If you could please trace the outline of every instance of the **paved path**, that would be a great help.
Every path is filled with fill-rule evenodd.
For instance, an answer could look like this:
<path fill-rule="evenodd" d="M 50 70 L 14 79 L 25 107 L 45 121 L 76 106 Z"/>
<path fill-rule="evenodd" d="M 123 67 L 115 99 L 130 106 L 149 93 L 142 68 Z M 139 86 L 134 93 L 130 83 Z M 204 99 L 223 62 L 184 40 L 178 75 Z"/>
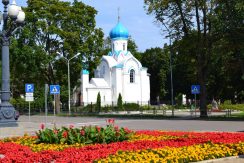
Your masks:
<path fill-rule="evenodd" d="M 240 131 L 244 132 L 244 121 L 216 121 L 194 120 L 184 120 L 180 119 L 164 120 L 156 120 L 134 119 L 115 119 L 116 125 L 123 127 L 128 127 L 129 129 L 142 130 L 170 130 L 193 131 L 226 131 L 233 132 Z M 56 125 L 58 127 L 64 126 L 68 126 L 71 124 L 77 127 L 88 125 L 93 125 L 106 126 L 106 118 L 84 117 L 60 117 L 48 116 L 47 119 L 43 116 L 31 116 L 29 121 L 29 116 L 21 116 L 16 126 L 8 127 L 7 123 L 4 125 L 0 124 L 0 137 L 15 136 L 20 136 L 26 133 L 30 134 L 34 134 L 39 128 L 41 123 L 45 123 L 47 127 L 52 128 Z"/>

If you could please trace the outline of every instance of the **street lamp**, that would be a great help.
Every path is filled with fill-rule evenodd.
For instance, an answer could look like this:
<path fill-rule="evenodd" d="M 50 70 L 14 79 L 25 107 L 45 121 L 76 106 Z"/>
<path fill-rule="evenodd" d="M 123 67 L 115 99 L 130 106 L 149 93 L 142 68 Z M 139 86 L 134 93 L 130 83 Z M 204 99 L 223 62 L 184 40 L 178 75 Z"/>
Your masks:
<path fill-rule="evenodd" d="M 172 40 L 171 36 L 172 38 L 171 32 L 167 26 L 163 23 L 164 27 L 165 27 L 169 34 L 170 42 L 169 41 L 170 47 L 170 72 L 171 86 L 171 99 L 172 111 L 172 115 L 174 118 L 174 106 L 173 108 L 174 102 L 173 87 L 173 79 L 172 64 Z"/>
<path fill-rule="evenodd" d="M 70 65 L 69 64 L 71 60 L 79 56 L 81 53 L 78 53 L 69 59 L 63 56 L 62 57 L 67 61 L 68 69 L 68 103 L 69 115 L 71 115 L 71 111 L 70 98 Z M 60 55 L 59 51 L 58 54 Z"/>
<path fill-rule="evenodd" d="M 173 79 L 172 64 L 172 51 L 171 38 L 171 34 L 170 37 L 170 70 L 171 84 L 171 99 L 172 111 L 172 115 L 174 118 L 174 105 L 173 107 L 174 103 L 174 101 L 173 98 L 174 98 L 173 95 L 174 97 L 173 92 Z"/>
<path fill-rule="evenodd" d="M 3 15 L 1 12 L 0 15 L 0 24 L 3 20 L 3 24 L 2 29 L 0 32 L 2 51 L 2 85 L 1 94 L 0 115 L 0 122 L 15 122 L 17 119 L 17 115 L 14 107 L 9 103 L 10 97 L 10 78 L 9 57 L 9 53 L 10 37 L 14 34 L 15 34 L 18 29 L 20 29 L 25 19 L 25 14 L 20 7 L 16 5 L 16 1 L 14 0 L 13 1 L 12 3 L 8 8 L 9 0 L 2 0 L 2 2 L 4 6 L 4 10 Z M 7 25 L 10 24 L 10 26 Z"/>

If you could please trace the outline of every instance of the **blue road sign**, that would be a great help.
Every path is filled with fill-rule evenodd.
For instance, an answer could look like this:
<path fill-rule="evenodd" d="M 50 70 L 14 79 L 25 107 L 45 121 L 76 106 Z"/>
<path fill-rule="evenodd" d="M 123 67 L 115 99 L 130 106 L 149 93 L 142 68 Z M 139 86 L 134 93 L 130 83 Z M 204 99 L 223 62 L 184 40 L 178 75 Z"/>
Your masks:
<path fill-rule="evenodd" d="M 50 85 L 50 94 L 60 94 L 60 85 Z"/>
<path fill-rule="evenodd" d="M 25 92 L 28 93 L 33 93 L 34 91 L 34 84 L 25 84 Z"/>
<path fill-rule="evenodd" d="M 194 94 L 200 94 L 200 85 L 192 85 L 191 88 L 191 93 Z"/>

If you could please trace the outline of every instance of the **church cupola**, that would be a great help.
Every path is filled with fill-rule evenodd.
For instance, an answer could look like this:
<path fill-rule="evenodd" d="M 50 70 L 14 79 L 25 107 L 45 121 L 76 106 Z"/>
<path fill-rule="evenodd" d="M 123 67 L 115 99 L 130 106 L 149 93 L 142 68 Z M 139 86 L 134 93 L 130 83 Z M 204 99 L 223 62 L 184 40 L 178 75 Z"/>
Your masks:
<path fill-rule="evenodd" d="M 118 22 L 116 26 L 110 31 L 110 38 L 113 40 L 121 39 L 124 40 L 128 40 L 129 34 L 127 29 L 119 22 Z"/>
<path fill-rule="evenodd" d="M 127 51 L 127 46 L 129 35 L 128 31 L 120 22 L 119 18 L 118 17 L 118 22 L 116 26 L 110 31 L 110 35 L 111 41 L 112 52 L 125 51 Z"/>

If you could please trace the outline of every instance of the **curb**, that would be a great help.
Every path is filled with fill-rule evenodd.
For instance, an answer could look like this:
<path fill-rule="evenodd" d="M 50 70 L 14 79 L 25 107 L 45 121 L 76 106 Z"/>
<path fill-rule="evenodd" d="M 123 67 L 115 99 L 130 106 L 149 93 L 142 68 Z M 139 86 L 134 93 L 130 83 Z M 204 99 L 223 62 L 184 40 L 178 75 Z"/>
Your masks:
<path fill-rule="evenodd" d="M 192 163 L 211 163 L 220 162 L 218 163 L 222 162 L 221 163 L 224 161 L 231 160 L 239 159 L 243 159 L 244 161 L 244 155 L 240 155 L 238 156 L 234 156 L 221 158 L 217 159 L 207 160 L 195 162 Z"/>

